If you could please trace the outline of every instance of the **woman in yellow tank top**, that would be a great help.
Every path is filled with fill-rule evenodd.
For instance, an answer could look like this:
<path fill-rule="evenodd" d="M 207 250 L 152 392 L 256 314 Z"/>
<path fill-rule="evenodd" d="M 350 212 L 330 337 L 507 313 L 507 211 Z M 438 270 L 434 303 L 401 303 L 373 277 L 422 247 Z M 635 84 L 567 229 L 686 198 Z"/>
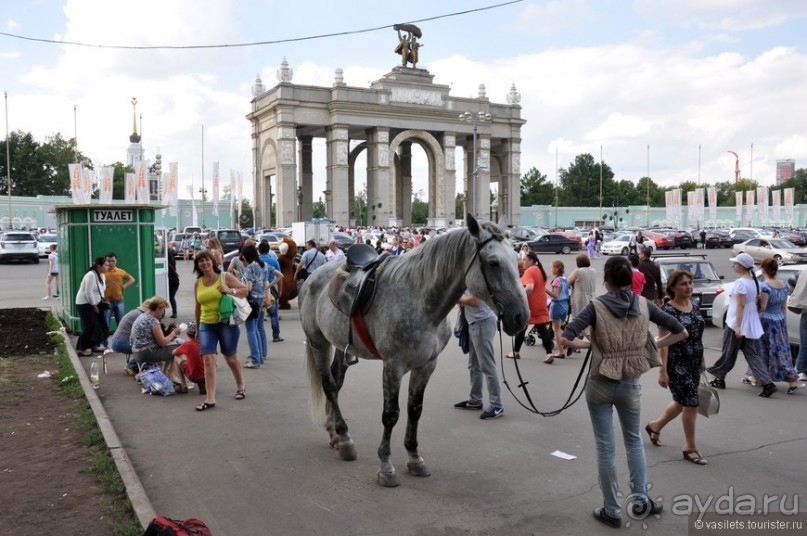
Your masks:
<path fill-rule="evenodd" d="M 194 272 L 198 277 L 195 284 L 195 315 L 198 328 L 198 336 L 205 367 L 205 378 L 207 394 L 204 402 L 196 406 L 196 411 L 202 411 L 216 407 L 216 362 L 217 349 L 220 343 L 222 353 L 234 377 L 237 389 L 234 399 L 239 400 L 245 399 L 245 386 L 240 362 L 237 357 L 237 349 L 240 332 L 239 326 L 219 322 L 219 307 L 222 295 L 227 294 L 244 298 L 249 291 L 237 278 L 226 272 L 222 272 L 209 252 L 203 251 L 198 254 L 194 260 Z"/>

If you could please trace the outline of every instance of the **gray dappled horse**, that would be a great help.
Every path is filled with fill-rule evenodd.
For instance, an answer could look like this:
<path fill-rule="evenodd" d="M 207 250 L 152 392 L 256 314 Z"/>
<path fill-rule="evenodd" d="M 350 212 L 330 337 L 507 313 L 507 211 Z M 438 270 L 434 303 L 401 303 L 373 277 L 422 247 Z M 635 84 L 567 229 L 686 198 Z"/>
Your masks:
<path fill-rule="evenodd" d="M 497 224 L 479 223 L 468 214 L 466 228 L 449 232 L 431 239 L 402 256 L 390 256 L 384 261 L 376 275 L 378 282 L 372 306 L 363 317 L 368 334 L 383 362 L 383 435 L 378 450 L 380 465 L 377 477 L 380 484 L 388 487 L 397 486 L 399 481 L 390 458 L 390 437 L 399 417 L 399 392 L 403 375 L 410 371 L 407 414 L 408 418 L 404 444 L 409 456 L 408 471 L 415 476 L 428 476 L 430 472 L 418 452 L 417 429 L 422 410 L 424 391 L 435 368 L 437 358 L 451 337 L 452 330 L 447 317 L 467 287 L 474 296 L 483 300 L 500 316 L 505 332 L 513 336 L 527 324 L 529 313 L 526 295 L 520 283 L 516 253 Z M 338 394 L 343 383 L 347 366 L 345 354 L 351 324 L 348 316 L 337 309 L 329 298 L 330 281 L 344 263 L 327 263 L 312 273 L 305 283 L 299 297 L 302 324 L 307 340 L 306 348 L 312 416 L 320 421 L 324 418 L 332 447 L 338 448 L 342 460 L 355 460 L 356 451 L 339 407 Z M 365 359 L 376 359 L 359 337 L 354 336 L 349 353 Z"/>

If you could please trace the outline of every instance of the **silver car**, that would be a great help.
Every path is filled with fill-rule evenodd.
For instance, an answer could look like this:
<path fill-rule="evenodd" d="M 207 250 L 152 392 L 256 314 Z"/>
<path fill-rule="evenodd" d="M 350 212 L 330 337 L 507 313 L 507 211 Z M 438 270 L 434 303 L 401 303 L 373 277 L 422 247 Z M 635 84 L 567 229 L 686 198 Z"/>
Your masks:
<path fill-rule="evenodd" d="M 726 312 L 728 307 L 728 299 L 734 283 L 732 282 L 723 285 L 724 291 L 717 296 L 713 303 L 713 314 L 712 321 L 714 326 L 722 329 L 725 323 Z M 788 339 L 792 346 L 798 346 L 800 343 L 800 314 L 788 310 L 786 316 Z M 807 265 L 783 266 L 778 271 L 776 278 L 786 283 L 789 278 L 797 278 L 807 270 Z M 755 275 L 760 282 L 763 281 L 761 270 L 757 269 Z"/>
<path fill-rule="evenodd" d="M 747 253 L 758 263 L 768 258 L 774 258 L 780 266 L 787 264 L 807 263 L 807 250 L 798 247 L 788 240 L 781 239 L 763 238 L 754 238 L 732 246 L 732 252 L 735 256 L 743 252 Z"/>
<path fill-rule="evenodd" d="M 39 256 L 43 258 L 49 257 L 50 250 L 50 246 L 57 242 L 57 234 L 42 234 L 37 237 L 37 245 L 39 252 Z"/>

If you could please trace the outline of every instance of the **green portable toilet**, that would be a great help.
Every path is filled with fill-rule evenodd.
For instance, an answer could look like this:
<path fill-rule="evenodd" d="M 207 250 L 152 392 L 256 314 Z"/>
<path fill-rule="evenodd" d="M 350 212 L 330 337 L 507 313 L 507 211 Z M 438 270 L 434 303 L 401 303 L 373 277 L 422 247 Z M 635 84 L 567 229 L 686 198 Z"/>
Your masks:
<path fill-rule="evenodd" d="M 126 313 L 155 294 L 155 210 L 163 207 L 152 205 L 113 204 L 109 205 L 92 204 L 88 205 L 63 205 L 55 207 L 56 215 L 59 252 L 62 317 L 69 330 L 76 333 L 81 333 L 81 325 L 75 302 L 75 298 L 83 277 L 95 258 L 113 252 L 117 255 L 119 267 L 132 275 L 137 283 L 124 291 L 124 305 Z M 116 325 L 113 317 L 109 327 L 111 332 Z"/>

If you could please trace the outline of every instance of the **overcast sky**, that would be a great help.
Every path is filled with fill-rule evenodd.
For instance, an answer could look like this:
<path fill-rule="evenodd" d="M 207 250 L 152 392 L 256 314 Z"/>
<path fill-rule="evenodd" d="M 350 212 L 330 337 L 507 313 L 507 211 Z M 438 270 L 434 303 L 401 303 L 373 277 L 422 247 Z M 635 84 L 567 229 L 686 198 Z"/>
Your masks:
<path fill-rule="evenodd" d="M 734 158 L 728 151 L 739 153 L 742 175 L 772 186 L 777 159 L 794 158 L 798 167 L 807 167 L 807 36 L 807 2 L 800 0 L 569 0 L 544 2 L 524 1 L 493 9 L 417 23 L 423 31 L 420 67 L 428 68 L 437 84 L 450 84 L 453 96 L 476 97 L 479 84 L 485 83 L 490 100 L 503 103 L 512 83 L 522 95 L 522 173 L 534 166 L 554 181 L 556 150 L 560 167 L 567 167 L 576 155 L 587 152 L 605 161 L 620 179 L 637 180 L 648 173 L 648 144 L 650 176 L 664 187 L 699 178 L 707 182 L 733 180 Z M 0 36 L 0 88 L 8 92 L 8 129 L 30 131 L 38 140 L 57 132 L 73 137 L 75 104 L 79 149 L 98 165 L 124 161 L 132 127 L 131 97 L 137 97 L 146 158 L 152 159 L 159 147 L 164 162 L 179 161 L 180 197 L 186 197 L 192 176 L 198 189 L 202 173 L 202 128 L 204 124 L 204 172 L 209 189 L 213 161 L 219 161 L 224 185 L 232 168 L 244 173 L 246 195 L 251 195 L 251 139 L 247 115 L 256 73 L 268 88 L 277 83 L 276 70 L 285 55 L 294 71 L 294 83 L 331 86 L 335 68 L 342 67 L 347 85 L 365 87 L 400 63 L 393 50 L 398 38 L 391 28 L 350 35 L 262 46 L 197 50 L 116 50 L 43 43 Z M 1 0 L 0 31 L 28 37 L 110 45 L 196 45 L 272 41 L 366 29 L 494 5 L 505 0 L 411 0 L 405 3 L 369 1 L 158 0 Z M 315 171 L 315 195 L 324 188 L 324 164 Z M 428 190 L 418 179 L 414 188 Z"/>

